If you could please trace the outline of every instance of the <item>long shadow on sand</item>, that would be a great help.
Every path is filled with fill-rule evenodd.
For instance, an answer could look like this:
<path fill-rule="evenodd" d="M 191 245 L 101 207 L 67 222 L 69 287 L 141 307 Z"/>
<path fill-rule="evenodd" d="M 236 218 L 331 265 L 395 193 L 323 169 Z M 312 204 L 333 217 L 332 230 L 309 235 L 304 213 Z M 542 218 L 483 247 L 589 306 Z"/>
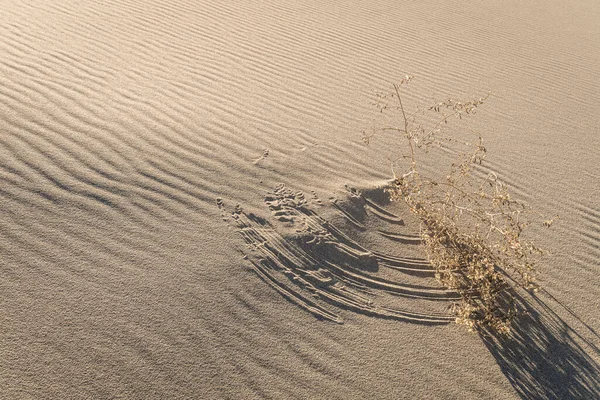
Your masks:
<path fill-rule="evenodd" d="M 598 347 L 584 338 L 575 331 L 540 299 L 536 298 L 527 302 L 528 316 L 513 330 L 513 338 L 504 338 L 488 334 L 481 336 L 485 344 L 495 358 L 505 375 L 523 399 L 600 399 L 600 365 L 589 356 L 590 352 L 600 355 Z M 599 337 L 592 329 L 586 326 L 597 338 Z M 522 305 L 527 304 L 520 298 Z"/>

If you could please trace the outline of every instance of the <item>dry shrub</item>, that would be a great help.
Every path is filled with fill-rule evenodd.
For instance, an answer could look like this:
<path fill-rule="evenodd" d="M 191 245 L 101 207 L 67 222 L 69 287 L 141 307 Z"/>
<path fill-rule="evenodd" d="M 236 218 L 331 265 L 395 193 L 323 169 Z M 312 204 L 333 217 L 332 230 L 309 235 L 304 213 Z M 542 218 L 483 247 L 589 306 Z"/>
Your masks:
<path fill-rule="evenodd" d="M 542 251 L 523 237 L 524 230 L 537 216 L 525 203 L 512 198 L 507 189 L 494 173 L 485 173 L 481 166 L 486 154 L 481 135 L 473 142 L 460 141 L 456 136 L 449 135 L 446 126 L 453 119 L 459 119 L 472 114 L 486 101 L 488 96 L 465 102 L 450 100 L 437 103 L 430 107 L 407 114 L 399 92 L 413 79 L 407 76 L 398 84 L 393 84 L 394 92 L 378 95 L 376 104 L 380 111 L 396 110 L 400 116 L 401 126 L 383 127 L 363 136 L 367 144 L 377 133 L 394 132 L 399 134 L 405 146 L 400 148 L 403 154 L 392 163 L 393 181 L 390 191 L 392 199 L 404 201 L 421 222 L 421 234 L 428 258 L 436 272 L 436 277 L 445 287 L 458 291 L 462 300 L 453 306 L 457 323 L 466 325 L 470 330 L 482 331 L 490 329 L 502 333 L 508 333 L 520 311 L 514 298 L 515 290 L 536 291 L 535 262 Z M 421 156 L 434 147 L 450 148 L 460 154 L 443 178 L 426 177 L 421 170 Z M 432 121 L 430 129 L 418 122 L 417 117 Z M 549 227 L 551 220 L 543 223 Z M 430 113 L 438 118 L 432 119 Z"/>

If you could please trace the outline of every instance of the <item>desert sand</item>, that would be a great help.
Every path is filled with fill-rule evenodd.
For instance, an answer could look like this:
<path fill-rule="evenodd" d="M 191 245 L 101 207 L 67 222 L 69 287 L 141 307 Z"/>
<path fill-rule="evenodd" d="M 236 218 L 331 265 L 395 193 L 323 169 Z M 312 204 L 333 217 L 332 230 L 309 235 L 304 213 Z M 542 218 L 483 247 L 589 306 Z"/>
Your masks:
<path fill-rule="evenodd" d="M 467 1 L 291 1 L 21 0 L 0 3 L 0 399 L 600 399 L 600 166 L 600 23 L 600 2 L 595 0 Z M 489 152 L 485 168 L 496 173 L 515 195 L 546 216 L 561 215 L 552 229 L 532 225 L 529 236 L 552 254 L 540 266 L 541 293 L 527 300 L 533 312 L 531 321 L 516 328 L 512 341 L 488 340 L 453 323 L 448 308 L 454 296 L 436 284 L 415 238 L 419 226 L 398 204 L 381 202 L 383 184 L 391 177 L 387 157 L 393 157 L 399 141 L 390 135 L 364 145 L 361 133 L 379 124 L 373 96 L 407 74 L 415 76 L 406 102 L 425 106 L 438 99 L 492 95 L 468 125 L 483 135 Z M 444 155 L 426 168 L 433 171 L 448 165 Z M 304 240 L 318 247 L 298 246 Z"/>

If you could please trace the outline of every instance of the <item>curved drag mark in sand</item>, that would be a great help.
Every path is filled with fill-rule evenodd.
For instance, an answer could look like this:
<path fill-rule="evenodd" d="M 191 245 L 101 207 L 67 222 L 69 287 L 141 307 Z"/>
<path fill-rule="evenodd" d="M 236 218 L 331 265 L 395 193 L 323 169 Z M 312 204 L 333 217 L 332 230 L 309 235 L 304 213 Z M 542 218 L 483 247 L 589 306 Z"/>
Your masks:
<path fill-rule="evenodd" d="M 390 225 L 404 226 L 404 220 L 400 217 L 390 212 L 372 200 L 366 195 L 355 188 L 345 185 L 350 201 L 361 211 L 373 216 L 382 221 Z M 421 244 L 421 239 L 419 235 L 408 234 L 381 229 L 377 229 L 377 233 L 389 240 L 405 244 Z M 331 202 L 344 216 L 353 226 L 361 231 L 366 231 L 368 228 L 354 216 L 350 210 L 346 210 L 344 206 L 340 205 L 336 198 Z M 378 197 L 382 197 L 384 190 L 382 187 L 374 191 Z"/>
<path fill-rule="evenodd" d="M 390 307 L 380 304 L 375 300 L 383 295 L 412 299 L 447 302 L 458 299 L 457 294 L 437 287 L 410 283 L 378 276 L 379 267 L 387 267 L 409 275 L 429 277 L 434 286 L 431 268 L 422 260 L 388 256 L 367 250 L 313 211 L 303 193 L 290 191 L 283 185 L 267 196 L 265 200 L 275 224 L 253 214 L 246 214 L 239 206 L 231 213 L 231 217 L 252 253 L 248 257 L 259 277 L 291 302 L 322 319 L 342 323 L 342 318 L 333 310 L 328 309 L 325 304 L 371 316 L 424 324 L 443 324 L 452 321 L 453 317 L 447 314 L 413 311 L 400 307 Z M 226 216 L 223 203 L 219 199 L 218 204 Z"/>

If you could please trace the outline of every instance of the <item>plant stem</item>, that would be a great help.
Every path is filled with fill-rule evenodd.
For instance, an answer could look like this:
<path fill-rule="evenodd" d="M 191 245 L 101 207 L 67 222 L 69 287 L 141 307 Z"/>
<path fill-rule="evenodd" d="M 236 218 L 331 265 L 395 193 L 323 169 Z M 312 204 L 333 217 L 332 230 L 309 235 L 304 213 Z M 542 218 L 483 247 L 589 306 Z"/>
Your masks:
<path fill-rule="evenodd" d="M 404 124 L 404 129 L 405 135 L 409 144 L 410 149 L 411 153 L 411 161 L 412 159 L 411 167 L 411 171 L 416 171 L 416 163 L 413 144 L 409 133 L 408 126 L 408 122 L 399 92 L 399 85 L 393 84 L 399 102 L 401 111 L 403 116 Z"/>

